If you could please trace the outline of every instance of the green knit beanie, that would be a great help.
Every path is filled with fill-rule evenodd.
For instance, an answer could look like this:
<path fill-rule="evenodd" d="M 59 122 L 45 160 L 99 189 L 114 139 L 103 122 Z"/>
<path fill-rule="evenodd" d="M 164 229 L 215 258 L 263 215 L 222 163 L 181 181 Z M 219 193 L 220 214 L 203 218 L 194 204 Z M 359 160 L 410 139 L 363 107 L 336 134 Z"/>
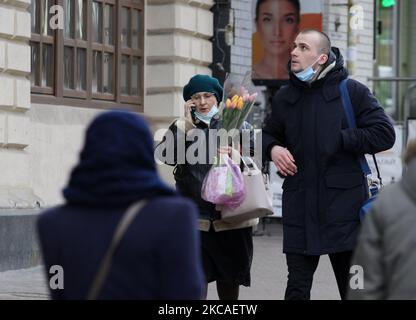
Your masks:
<path fill-rule="evenodd" d="M 193 76 L 183 90 L 183 97 L 186 102 L 196 93 L 201 92 L 208 92 L 212 93 L 216 96 L 218 103 L 222 100 L 223 94 L 223 89 L 219 82 L 216 78 L 206 75 L 200 74 Z"/>

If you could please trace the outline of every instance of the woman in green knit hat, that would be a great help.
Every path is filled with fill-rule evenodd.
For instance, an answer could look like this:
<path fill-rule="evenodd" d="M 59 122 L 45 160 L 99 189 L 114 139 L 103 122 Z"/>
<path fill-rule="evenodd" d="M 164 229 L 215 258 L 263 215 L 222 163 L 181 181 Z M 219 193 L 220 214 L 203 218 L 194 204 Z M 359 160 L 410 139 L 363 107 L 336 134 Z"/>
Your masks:
<path fill-rule="evenodd" d="M 163 144 L 167 150 L 174 150 L 174 158 L 161 160 L 165 163 L 174 166 L 174 175 L 177 189 L 183 196 L 191 198 L 199 207 L 199 226 L 202 249 L 202 260 L 207 284 L 215 280 L 219 299 L 224 300 L 238 300 L 240 285 L 249 286 L 251 281 L 250 272 L 253 254 L 252 227 L 257 224 L 257 219 L 250 220 L 237 224 L 232 224 L 221 220 L 221 212 L 215 209 L 215 204 L 208 202 L 201 198 L 201 190 L 204 178 L 212 166 L 209 162 L 209 129 L 217 129 L 219 124 L 218 105 L 223 96 L 223 89 L 218 80 L 210 76 L 198 74 L 192 77 L 183 90 L 183 97 L 185 101 L 184 110 L 184 116 L 174 121 L 161 143 L 158 147 Z M 206 158 L 205 162 L 190 163 L 186 158 L 187 150 L 195 141 L 187 141 L 186 136 L 190 129 L 200 129 L 205 136 Z M 241 130 L 250 130 L 251 144 L 251 154 L 254 146 L 252 126 L 245 122 Z M 238 151 L 230 148 L 221 148 L 220 152 L 236 153 Z M 177 154 L 180 145 L 185 145 L 184 154 Z"/>

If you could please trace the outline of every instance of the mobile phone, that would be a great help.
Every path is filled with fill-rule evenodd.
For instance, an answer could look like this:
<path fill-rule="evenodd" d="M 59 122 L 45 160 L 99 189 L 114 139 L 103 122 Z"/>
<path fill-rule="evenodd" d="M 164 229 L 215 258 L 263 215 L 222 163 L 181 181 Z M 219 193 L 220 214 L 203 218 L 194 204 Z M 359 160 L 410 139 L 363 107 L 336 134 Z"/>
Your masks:
<path fill-rule="evenodd" d="M 195 110 L 196 112 L 196 107 L 192 106 L 194 107 L 191 107 L 191 111 L 190 111 L 193 123 L 194 122 L 196 121 Z"/>

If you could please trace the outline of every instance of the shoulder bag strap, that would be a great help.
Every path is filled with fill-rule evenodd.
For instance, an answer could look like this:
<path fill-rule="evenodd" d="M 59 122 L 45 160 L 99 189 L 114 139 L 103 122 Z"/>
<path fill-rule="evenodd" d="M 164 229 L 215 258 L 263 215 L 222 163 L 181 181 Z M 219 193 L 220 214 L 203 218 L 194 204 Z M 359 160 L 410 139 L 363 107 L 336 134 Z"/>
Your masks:
<path fill-rule="evenodd" d="M 344 109 L 347 119 L 348 124 L 350 128 L 357 128 L 354 114 L 347 86 L 348 79 L 343 79 L 340 84 L 340 91 Z M 359 158 L 360 165 L 363 172 L 365 176 L 371 175 L 371 171 L 364 155 L 361 155 Z M 374 162 L 377 172 L 377 176 L 382 186 L 382 181 L 379 169 L 375 155 L 373 154 L 373 158 Z"/>
<path fill-rule="evenodd" d="M 146 205 L 147 201 L 143 200 L 130 206 L 123 215 L 120 221 L 117 226 L 111 242 L 110 246 L 100 264 L 98 270 L 96 274 L 93 282 L 90 288 L 87 296 L 87 300 L 95 300 L 106 278 L 112 263 L 112 259 L 115 251 L 126 231 L 134 219 L 139 213 L 144 206 Z"/>

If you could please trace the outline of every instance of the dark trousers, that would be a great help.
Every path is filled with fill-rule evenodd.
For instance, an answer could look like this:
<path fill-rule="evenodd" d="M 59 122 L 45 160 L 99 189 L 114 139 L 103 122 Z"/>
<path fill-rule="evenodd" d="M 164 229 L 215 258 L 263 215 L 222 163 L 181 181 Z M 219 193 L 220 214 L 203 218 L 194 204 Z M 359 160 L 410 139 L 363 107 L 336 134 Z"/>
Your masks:
<path fill-rule="evenodd" d="M 288 280 L 285 295 L 285 300 L 310 300 L 310 293 L 313 280 L 313 276 L 318 264 L 320 256 L 312 256 L 287 253 L 286 257 L 288 269 Z M 329 254 L 330 261 L 335 275 L 341 299 L 344 300 L 346 296 L 349 277 L 350 262 L 352 254 L 352 250 L 338 253 Z"/>

